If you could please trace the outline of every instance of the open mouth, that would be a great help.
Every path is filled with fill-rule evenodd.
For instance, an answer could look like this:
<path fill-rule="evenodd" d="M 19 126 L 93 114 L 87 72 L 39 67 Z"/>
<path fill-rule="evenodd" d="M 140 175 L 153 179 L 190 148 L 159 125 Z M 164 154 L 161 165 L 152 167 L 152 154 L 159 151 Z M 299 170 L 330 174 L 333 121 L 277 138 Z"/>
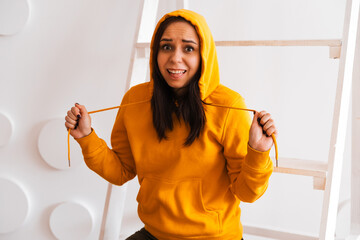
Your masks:
<path fill-rule="evenodd" d="M 183 74 L 187 71 L 185 70 L 173 70 L 167 69 L 167 71 L 171 74 Z"/>

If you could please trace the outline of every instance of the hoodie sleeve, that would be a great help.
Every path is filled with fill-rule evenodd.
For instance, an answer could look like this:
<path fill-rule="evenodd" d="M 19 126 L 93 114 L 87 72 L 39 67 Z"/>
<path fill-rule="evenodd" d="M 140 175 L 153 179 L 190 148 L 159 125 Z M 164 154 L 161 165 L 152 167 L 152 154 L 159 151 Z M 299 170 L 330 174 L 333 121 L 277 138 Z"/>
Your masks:
<path fill-rule="evenodd" d="M 111 142 L 114 149 L 110 149 L 107 145 L 105 141 L 97 136 L 94 129 L 91 134 L 83 138 L 77 139 L 77 141 L 81 147 L 85 162 L 89 168 L 111 183 L 117 185 L 121 185 L 130 180 L 136 176 L 136 170 L 134 160 L 130 149 L 130 145 L 127 136 L 126 130 L 123 121 L 123 117 L 125 109 L 120 108 L 118 112 L 111 136 Z M 126 101 L 126 97 L 124 97 L 123 102 Z"/>
<path fill-rule="evenodd" d="M 243 202 L 254 202 L 263 195 L 267 188 L 269 180 L 273 170 L 272 162 L 269 156 L 270 150 L 265 152 L 261 152 L 251 148 L 248 144 L 249 132 L 251 123 L 251 119 L 248 112 L 239 110 L 229 109 L 227 118 L 224 125 L 222 142 L 224 147 L 224 153 L 227 163 L 227 169 L 231 182 L 231 188 L 234 194 Z M 239 98 L 233 105 L 235 107 L 246 108 L 243 98 Z"/>

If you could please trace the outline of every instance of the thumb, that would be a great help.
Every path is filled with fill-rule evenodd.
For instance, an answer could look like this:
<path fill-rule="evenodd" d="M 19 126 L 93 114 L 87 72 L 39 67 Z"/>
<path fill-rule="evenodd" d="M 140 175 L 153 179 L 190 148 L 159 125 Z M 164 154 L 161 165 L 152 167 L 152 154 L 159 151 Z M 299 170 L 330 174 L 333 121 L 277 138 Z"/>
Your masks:
<path fill-rule="evenodd" d="M 91 132 L 91 119 L 89 114 L 85 106 L 78 103 L 75 103 L 76 106 L 79 111 L 79 112 L 78 116 L 77 114 L 78 120 L 76 127 L 80 131 L 78 132 L 79 134 L 75 137 L 78 138 L 83 137 L 89 135 Z"/>
<path fill-rule="evenodd" d="M 80 114 L 81 115 L 77 117 L 84 117 L 82 116 L 86 117 L 90 115 L 89 114 L 85 106 L 78 103 L 75 104 L 75 105 L 79 110 Z"/>
<path fill-rule="evenodd" d="M 249 138 L 249 142 L 251 146 L 255 146 L 255 145 L 259 140 L 262 136 L 262 127 L 260 123 L 259 122 L 259 112 L 255 111 L 251 126 L 250 127 Z"/>
<path fill-rule="evenodd" d="M 257 126 L 261 126 L 260 122 L 259 121 L 259 112 L 258 111 L 254 111 L 254 117 L 253 115 L 252 125 Z"/>

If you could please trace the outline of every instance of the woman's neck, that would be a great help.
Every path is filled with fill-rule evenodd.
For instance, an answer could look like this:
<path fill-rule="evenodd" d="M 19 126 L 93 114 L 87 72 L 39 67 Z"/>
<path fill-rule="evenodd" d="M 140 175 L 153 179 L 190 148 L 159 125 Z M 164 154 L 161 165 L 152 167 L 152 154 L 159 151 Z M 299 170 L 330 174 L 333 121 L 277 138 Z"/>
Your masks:
<path fill-rule="evenodd" d="M 188 86 L 186 86 L 184 87 L 175 89 L 174 87 L 173 90 L 173 91 L 176 97 L 179 98 L 180 98 L 185 95 L 188 91 Z"/>

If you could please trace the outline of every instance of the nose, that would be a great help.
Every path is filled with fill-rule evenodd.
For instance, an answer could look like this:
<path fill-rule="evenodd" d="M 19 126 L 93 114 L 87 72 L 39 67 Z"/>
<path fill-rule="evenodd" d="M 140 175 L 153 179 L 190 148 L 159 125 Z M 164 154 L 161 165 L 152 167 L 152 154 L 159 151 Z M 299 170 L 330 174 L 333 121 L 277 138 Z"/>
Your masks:
<path fill-rule="evenodd" d="M 182 62 L 183 52 L 182 54 L 181 48 L 176 48 L 172 53 L 171 58 L 171 62 L 176 63 Z"/>

